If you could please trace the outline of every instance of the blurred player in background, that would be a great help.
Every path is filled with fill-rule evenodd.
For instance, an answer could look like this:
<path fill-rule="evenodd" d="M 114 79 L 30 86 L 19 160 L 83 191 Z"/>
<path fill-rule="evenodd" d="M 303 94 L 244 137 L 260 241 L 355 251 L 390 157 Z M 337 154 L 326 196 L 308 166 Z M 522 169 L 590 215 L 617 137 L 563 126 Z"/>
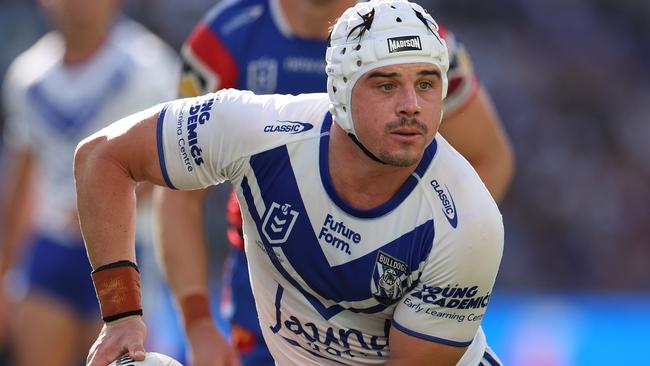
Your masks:
<path fill-rule="evenodd" d="M 1 317 L 11 317 L 15 364 L 22 366 L 66 366 L 82 364 L 88 349 L 99 330 L 97 300 L 88 274 L 90 270 L 78 223 L 72 169 L 73 154 L 76 145 L 82 137 L 130 113 L 175 97 L 170 91 L 177 82 L 178 62 L 172 50 L 139 24 L 121 17 L 122 0 L 41 0 L 40 4 L 56 30 L 46 35 L 14 61 L 4 81 L 3 100 L 7 115 L 5 138 L 7 161 L 6 182 L 2 183 L 4 198 L 2 230 L 0 237 L 0 274 L 4 280 L 10 272 L 17 272 L 24 251 L 26 259 L 26 288 L 13 312 L 0 307 Z M 3 287 L 0 296 L 4 304 L 6 292 Z"/>
<path fill-rule="evenodd" d="M 255 0 L 251 1 L 229 1 L 218 4 L 196 28 L 182 48 L 184 67 L 180 91 L 182 97 L 191 97 L 224 88 L 249 89 L 258 94 L 293 94 L 325 91 L 326 85 L 325 54 L 328 29 L 345 9 L 356 4 L 354 0 Z M 442 27 L 441 34 L 446 40 L 450 51 L 449 92 L 444 102 L 445 117 L 440 130 L 447 140 L 471 162 L 496 200 L 502 199 L 510 183 L 513 172 L 512 150 L 489 98 L 473 71 L 468 55 L 461 45 L 456 43 L 452 34 Z M 201 297 L 208 303 L 208 286 L 205 249 L 203 206 L 208 189 L 186 192 L 158 189 L 156 213 L 161 232 L 156 241 L 163 255 L 164 270 L 185 319 L 193 318 L 191 307 L 184 305 L 187 299 Z M 228 239 L 232 247 L 222 301 L 231 302 L 223 315 L 230 320 L 232 342 L 245 365 L 274 365 L 273 360 L 264 343 L 250 286 L 246 257 L 243 250 L 242 221 L 239 206 L 233 193 L 227 207 Z M 228 346 L 212 321 L 203 321 L 185 330 L 191 345 L 194 365 L 214 365 L 218 355 Z"/>

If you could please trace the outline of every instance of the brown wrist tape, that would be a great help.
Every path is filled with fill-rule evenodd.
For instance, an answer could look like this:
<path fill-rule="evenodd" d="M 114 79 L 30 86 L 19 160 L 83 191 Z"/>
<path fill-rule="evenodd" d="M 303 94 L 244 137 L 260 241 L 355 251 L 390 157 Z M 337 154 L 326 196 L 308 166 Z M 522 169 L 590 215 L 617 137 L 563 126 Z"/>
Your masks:
<path fill-rule="evenodd" d="M 211 315 L 208 296 L 202 293 L 200 294 L 193 294 L 183 298 L 180 303 L 185 329 L 189 329 L 199 321 L 206 319 L 211 319 Z"/>
<path fill-rule="evenodd" d="M 100 267 L 91 273 L 95 289 L 100 306 L 102 318 L 105 322 L 109 322 L 133 315 L 142 315 L 140 284 L 140 276 L 136 265 L 129 261 L 120 261 Z"/>

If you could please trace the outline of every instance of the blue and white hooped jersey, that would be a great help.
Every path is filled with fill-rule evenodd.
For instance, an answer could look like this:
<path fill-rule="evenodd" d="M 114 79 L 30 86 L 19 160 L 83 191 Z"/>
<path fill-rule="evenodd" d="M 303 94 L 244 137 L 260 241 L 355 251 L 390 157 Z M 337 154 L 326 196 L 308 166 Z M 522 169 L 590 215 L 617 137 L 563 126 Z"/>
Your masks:
<path fill-rule="evenodd" d="M 297 365 L 347 364 L 360 365 L 384 363 L 389 356 L 388 335 L 391 326 L 415 337 L 456 346 L 470 346 L 460 365 L 477 365 L 487 347 L 480 325 L 489 301 L 502 253 L 503 227 L 499 210 L 471 165 L 439 135 L 428 146 L 422 160 L 412 175 L 389 201 L 371 210 L 354 209 L 338 196 L 332 184 L 328 167 L 329 130 L 332 123 L 326 94 L 282 95 L 259 96 L 236 90 L 223 90 L 203 97 L 179 100 L 164 106 L 158 121 L 158 149 L 163 176 L 169 187 L 194 190 L 231 179 L 242 207 L 245 242 L 253 290 L 265 340 L 278 363 Z"/>

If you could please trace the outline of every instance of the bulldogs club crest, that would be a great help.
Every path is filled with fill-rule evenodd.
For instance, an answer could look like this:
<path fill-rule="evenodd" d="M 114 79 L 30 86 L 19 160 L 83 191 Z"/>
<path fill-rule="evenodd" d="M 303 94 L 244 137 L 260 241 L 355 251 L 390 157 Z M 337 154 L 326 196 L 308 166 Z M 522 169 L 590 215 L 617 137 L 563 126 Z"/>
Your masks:
<path fill-rule="evenodd" d="M 299 212 L 292 209 L 290 204 L 285 204 L 281 205 L 275 202 L 273 202 L 270 207 L 265 213 L 263 221 L 262 230 L 265 237 L 270 244 L 280 244 L 286 242 L 298 216 Z"/>
<path fill-rule="evenodd" d="M 389 255 L 379 250 L 371 282 L 371 290 L 374 298 L 381 303 L 385 305 L 390 305 L 398 301 L 409 288 L 411 284 L 409 276 L 408 265 L 404 262 Z"/>

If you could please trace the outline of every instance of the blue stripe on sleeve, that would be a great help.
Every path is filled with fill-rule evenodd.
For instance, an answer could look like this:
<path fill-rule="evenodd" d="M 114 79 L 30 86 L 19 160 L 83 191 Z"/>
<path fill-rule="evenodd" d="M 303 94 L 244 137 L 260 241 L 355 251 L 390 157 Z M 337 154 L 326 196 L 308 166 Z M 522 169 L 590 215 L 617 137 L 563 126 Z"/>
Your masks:
<path fill-rule="evenodd" d="M 164 180 L 168 187 L 173 189 L 177 189 L 172 183 L 168 175 L 165 162 L 162 133 L 163 133 L 163 126 L 165 114 L 169 105 L 170 104 L 166 104 L 160 112 L 157 123 L 157 147 L 160 167 Z"/>
<path fill-rule="evenodd" d="M 405 333 L 412 336 L 422 339 L 434 342 L 448 345 L 458 347 L 465 347 L 470 345 L 473 340 L 470 340 L 466 342 L 459 342 L 436 337 L 420 333 L 406 328 L 398 323 L 394 320 L 392 320 L 392 326 Z"/>

